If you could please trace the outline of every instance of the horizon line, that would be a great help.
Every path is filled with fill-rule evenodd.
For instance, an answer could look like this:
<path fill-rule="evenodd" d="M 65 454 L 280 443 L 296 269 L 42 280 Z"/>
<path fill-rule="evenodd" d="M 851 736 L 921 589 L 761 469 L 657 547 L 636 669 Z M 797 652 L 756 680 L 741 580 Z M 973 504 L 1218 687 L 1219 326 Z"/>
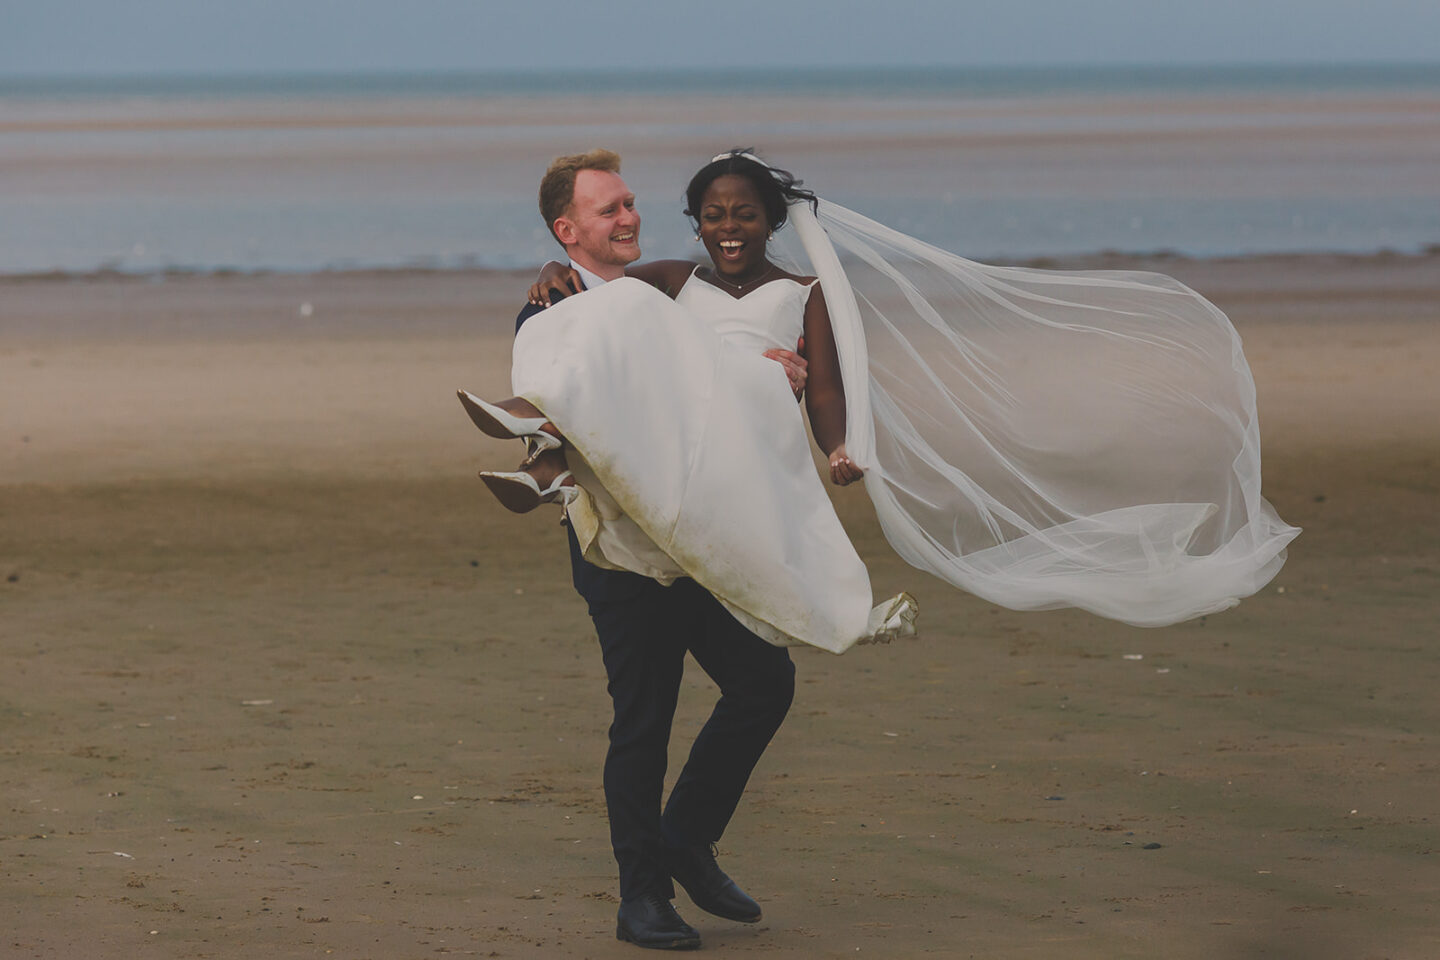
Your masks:
<path fill-rule="evenodd" d="M 201 71 L 187 69 L 157 70 L 0 72 L 0 83 L 127 80 L 136 81 L 183 80 L 378 79 L 548 77 L 584 76 L 588 77 L 703 76 L 769 75 L 880 74 L 920 76 L 927 74 L 978 74 L 1012 72 L 1082 71 L 1096 73 L 1143 72 L 1176 73 L 1199 70 L 1279 70 L 1300 69 L 1338 72 L 1373 69 L 1402 70 L 1440 70 L 1440 59 L 1362 59 L 1338 61 L 1331 58 L 1320 59 L 1140 61 L 1119 62 L 1063 61 L 962 64 L 949 63 L 917 64 L 876 63 L 840 66 L 822 64 L 695 67 L 690 65 L 639 67 L 601 67 L 557 70 L 533 65 L 486 69 L 470 68 L 361 67 L 341 69 L 224 69 Z"/>

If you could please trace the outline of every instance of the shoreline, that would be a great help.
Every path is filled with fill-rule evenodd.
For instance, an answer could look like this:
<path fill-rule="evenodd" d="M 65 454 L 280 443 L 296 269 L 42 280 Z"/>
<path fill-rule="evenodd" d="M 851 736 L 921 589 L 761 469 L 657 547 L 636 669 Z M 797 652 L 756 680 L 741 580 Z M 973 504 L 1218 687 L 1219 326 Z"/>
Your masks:
<path fill-rule="evenodd" d="M 1384 247 L 1370 251 L 1312 250 L 1196 255 L 1173 250 L 1133 251 L 1105 249 L 1083 254 L 1038 255 L 1027 257 L 966 257 L 974 261 L 991 265 L 1056 270 L 1136 269 L 1171 264 L 1294 264 L 1316 263 L 1360 265 L 1377 264 L 1424 265 L 1440 263 L 1440 242 L 1423 244 L 1417 251 Z M 277 277 L 307 278 L 468 276 L 481 278 L 530 276 L 542 265 L 538 262 L 531 267 L 512 268 L 462 264 L 453 266 L 415 264 L 323 267 L 318 269 L 207 267 L 174 266 L 133 271 L 109 266 L 88 270 L 51 270 L 9 273 L 0 271 L 0 286 L 39 283 L 157 283 L 198 279 L 220 280 Z"/>
<path fill-rule="evenodd" d="M 1134 84 L 1138 78 L 1168 84 L 1159 91 L 1165 95 L 1193 91 L 1197 77 L 1211 82 L 1202 93 L 1233 89 L 1317 90 L 1323 94 L 1354 89 L 1364 93 L 1400 77 L 1413 82 L 1440 83 L 1440 64 L 1433 60 L 1362 59 L 1343 61 L 1321 58 L 1309 61 L 1236 61 L 1175 63 L 1162 60 L 1077 64 L 1003 63 L 964 66 L 954 65 L 869 64 L 840 68 L 814 65 L 756 68 L 605 68 L 555 71 L 537 67 L 527 70 L 399 70 L 232 72 L 0 73 L 0 92 L 13 96 L 82 95 L 159 95 L 295 94 L 374 96 L 378 94 L 509 96 L 544 95 L 571 98 L 577 84 L 603 87 L 605 91 L 652 93 L 657 79 L 684 83 L 683 96 L 704 95 L 719 81 L 744 84 L 750 92 L 800 91 L 820 95 L 853 96 L 887 83 L 915 92 L 964 90 L 1072 93 L 1078 87 L 1082 94 L 1111 91 L 1117 83 Z"/>
<path fill-rule="evenodd" d="M 1103 266 L 1118 256 L 1159 261 L 1280 255 L 1421 256 L 1440 246 L 1435 177 L 1424 161 L 1440 138 L 1440 93 L 1396 89 L 1358 96 L 1272 91 L 1253 96 L 1129 94 L 1065 99 L 1035 94 L 1006 99 L 782 96 L 709 100 L 680 93 L 607 97 L 604 102 L 551 104 L 526 97 L 298 99 L 0 101 L 0 148 L 9 158 L 0 204 L 11 230 L 0 250 L 0 283 L 24 277 L 320 272 L 443 272 L 530 267 L 559 252 L 534 213 L 533 192 L 547 159 L 601 142 L 625 156 L 626 181 L 644 203 L 648 253 L 687 256 L 695 250 L 678 195 L 690 172 L 728 144 L 752 145 L 816 190 L 876 220 L 973 260 L 1009 264 Z"/>

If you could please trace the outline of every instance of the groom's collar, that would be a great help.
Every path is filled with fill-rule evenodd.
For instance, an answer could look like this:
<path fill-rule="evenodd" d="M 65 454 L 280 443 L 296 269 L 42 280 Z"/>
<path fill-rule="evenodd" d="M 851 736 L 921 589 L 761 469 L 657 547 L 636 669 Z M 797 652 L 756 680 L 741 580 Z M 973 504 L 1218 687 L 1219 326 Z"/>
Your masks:
<path fill-rule="evenodd" d="M 595 289 L 607 282 L 602 278 L 582 266 L 572 259 L 569 264 L 580 274 L 586 289 Z"/>

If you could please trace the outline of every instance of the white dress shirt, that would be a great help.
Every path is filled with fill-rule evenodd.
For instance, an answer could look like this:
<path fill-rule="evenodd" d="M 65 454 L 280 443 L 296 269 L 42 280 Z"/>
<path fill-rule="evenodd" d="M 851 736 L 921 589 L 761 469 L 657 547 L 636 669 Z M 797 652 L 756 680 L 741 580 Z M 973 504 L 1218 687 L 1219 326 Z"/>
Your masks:
<path fill-rule="evenodd" d="M 608 282 L 576 262 L 572 259 L 569 265 L 580 274 L 586 289 L 593 289 Z"/>

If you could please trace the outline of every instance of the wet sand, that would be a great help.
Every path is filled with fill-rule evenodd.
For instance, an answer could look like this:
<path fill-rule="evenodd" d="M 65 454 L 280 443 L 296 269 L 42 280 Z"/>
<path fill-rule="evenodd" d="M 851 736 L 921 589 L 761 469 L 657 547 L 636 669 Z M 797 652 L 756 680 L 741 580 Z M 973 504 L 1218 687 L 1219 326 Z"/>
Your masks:
<path fill-rule="evenodd" d="M 474 470 L 515 460 L 513 449 L 478 436 L 453 400 L 453 388 L 503 389 L 518 279 L 495 274 L 405 272 L 132 280 L 43 278 L 0 282 L 0 806 L 0 954 L 21 957 L 636 957 L 613 939 L 614 881 L 600 781 L 608 707 L 601 664 L 553 514 L 511 517 L 488 500 Z M 859 490 L 836 499 L 881 592 L 908 587 L 923 604 L 921 639 L 841 656 L 799 650 L 797 701 L 722 844 L 722 863 L 762 902 L 767 918 L 754 928 L 714 919 L 678 898 L 711 953 L 770 957 L 1185 958 L 1429 958 L 1440 954 L 1437 832 L 1440 563 L 1440 257 L 1270 258 L 1157 264 L 1214 298 L 1240 327 L 1259 388 L 1268 498 L 1304 531 L 1276 583 L 1232 611 L 1163 630 L 1137 630 L 1074 612 L 1023 614 L 999 609 L 918 575 L 888 553 Z M 675 727 L 673 770 L 714 697 L 707 680 L 692 668 Z"/>

